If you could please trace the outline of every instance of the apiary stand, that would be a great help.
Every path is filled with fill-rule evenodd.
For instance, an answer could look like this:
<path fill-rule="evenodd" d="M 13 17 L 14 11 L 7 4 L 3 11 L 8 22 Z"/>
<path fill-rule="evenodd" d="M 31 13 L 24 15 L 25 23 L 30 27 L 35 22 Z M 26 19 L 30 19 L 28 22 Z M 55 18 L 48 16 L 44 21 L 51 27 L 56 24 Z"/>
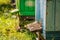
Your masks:
<path fill-rule="evenodd" d="M 46 39 L 46 0 L 35 0 L 35 22 L 25 25 L 27 26 L 25 27 L 31 31 L 35 31 L 37 33 L 38 37 L 38 40 L 42 40 Z M 43 36 L 42 36 L 40 31 L 41 29 L 41 24 L 42 26 L 43 32 Z M 37 30 L 38 31 L 36 31 L 36 30 Z"/>

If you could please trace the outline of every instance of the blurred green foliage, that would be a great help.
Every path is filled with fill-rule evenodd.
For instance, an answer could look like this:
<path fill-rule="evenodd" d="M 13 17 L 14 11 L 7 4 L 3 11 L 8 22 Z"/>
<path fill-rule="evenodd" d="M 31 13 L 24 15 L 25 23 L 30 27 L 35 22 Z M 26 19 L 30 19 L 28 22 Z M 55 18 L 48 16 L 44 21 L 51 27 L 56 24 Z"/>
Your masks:
<path fill-rule="evenodd" d="M 0 0 L 0 40 L 36 40 L 35 37 L 36 39 L 36 34 L 29 31 L 30 30 L 24 29 L 24 28 L 19 31 L 15 29 L 19 26 L 19 20 L 17 17 L 17 14 L 12 14 L 8 12 L 14 9 L 12 5 L 11 7 L 10 1 L 11 2 L 10 0 Z M 30 21 L 23 21 L 20 25 L 24 25 L 22 27 L 27 24 L 31 22 L 32 21 L 28 22 Z"/>
<path fill-rule="evenodd" d="M 36 34 L 32 32 L 30 32 L 30 31 L 26 29 L 22 29 L 19 31 L 16 30 L 16 26 L 17 28 L 19 21 L 17 17 L 16 19 L 16 16 L 8 13 L 4 13 L 1 17 L 0 15 L 0 40 L 36 40 L 35 37 L 36 39 Z"/>
<path fill-rule="evenodd" d="M 11 0 L 0 0 L 0 4 L 10 4 Z"/>
<path fill-rule="evenodd" d="M 0 15 L 2 13 L 6 13 L 7 12 L 8 14 L 9 11 L 14 9 L 12 5 L 11 4 L 11 0 L 0 0 Z"/>

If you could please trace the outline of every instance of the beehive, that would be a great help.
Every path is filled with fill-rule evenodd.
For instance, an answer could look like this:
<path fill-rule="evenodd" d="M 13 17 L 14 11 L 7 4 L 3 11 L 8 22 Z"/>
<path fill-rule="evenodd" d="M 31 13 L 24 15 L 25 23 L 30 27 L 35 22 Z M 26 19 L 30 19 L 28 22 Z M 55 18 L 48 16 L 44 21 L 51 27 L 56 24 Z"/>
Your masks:
<path fill-rule="evenodd" d="M 35 0 L 18 0 L 20 1 L 17 0 L 17 5 L 21 16 L 34 16 L 35 14 Z"/>

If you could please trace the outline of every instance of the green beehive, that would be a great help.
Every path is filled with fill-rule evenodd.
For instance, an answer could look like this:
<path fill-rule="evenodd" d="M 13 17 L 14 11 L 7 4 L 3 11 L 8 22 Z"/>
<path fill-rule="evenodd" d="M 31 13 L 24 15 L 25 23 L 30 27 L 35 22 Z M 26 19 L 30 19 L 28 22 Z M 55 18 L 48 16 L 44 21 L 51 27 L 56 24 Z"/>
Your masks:
<path fill-rule="evenodd" d="M 17 0 L 17 4 L 16 2 L 18 8 L 19 8 L 20 15 L 23 16 L 34 16 L 35 14 L 35 0 L 18 0 L 20 1 Z"/>

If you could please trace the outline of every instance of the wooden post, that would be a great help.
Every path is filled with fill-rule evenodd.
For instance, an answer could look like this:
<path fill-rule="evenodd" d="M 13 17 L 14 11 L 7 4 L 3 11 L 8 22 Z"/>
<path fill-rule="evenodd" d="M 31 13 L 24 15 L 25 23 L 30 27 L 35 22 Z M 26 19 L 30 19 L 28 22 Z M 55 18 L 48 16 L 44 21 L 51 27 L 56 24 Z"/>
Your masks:
<path fill-rule="evenodd" d="M 39 31 L 36 32 L 36 33 L 38 37 L 38 40 L 45 40 Z"/>

